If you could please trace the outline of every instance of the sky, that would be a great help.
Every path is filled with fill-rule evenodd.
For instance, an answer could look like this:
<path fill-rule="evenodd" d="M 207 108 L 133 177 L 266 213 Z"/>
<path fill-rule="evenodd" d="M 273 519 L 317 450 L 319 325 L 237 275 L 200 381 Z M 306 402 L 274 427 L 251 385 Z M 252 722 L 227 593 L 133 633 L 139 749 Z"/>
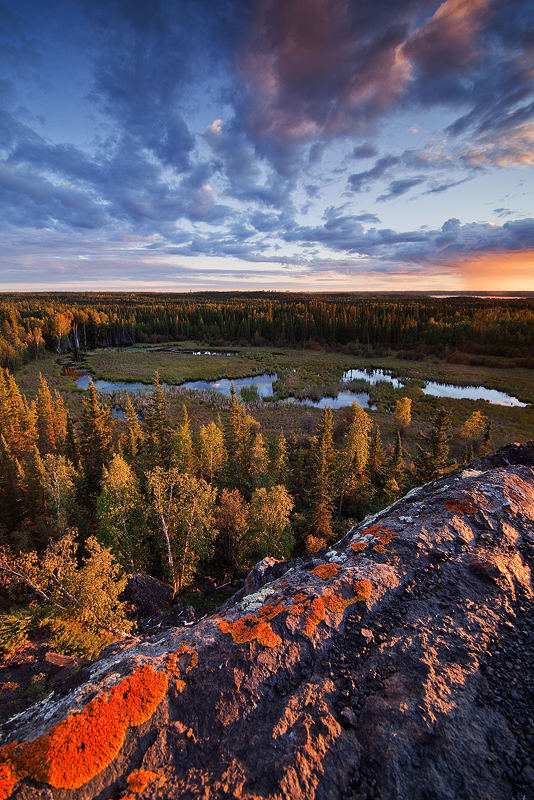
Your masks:
<path fill-rule="evenodd" d="M 534 0 L 196 0 L 0 0 L 0 291 L 89 290 L 160 291 L 245 290 L 312 291 L 534 291 Z"/>

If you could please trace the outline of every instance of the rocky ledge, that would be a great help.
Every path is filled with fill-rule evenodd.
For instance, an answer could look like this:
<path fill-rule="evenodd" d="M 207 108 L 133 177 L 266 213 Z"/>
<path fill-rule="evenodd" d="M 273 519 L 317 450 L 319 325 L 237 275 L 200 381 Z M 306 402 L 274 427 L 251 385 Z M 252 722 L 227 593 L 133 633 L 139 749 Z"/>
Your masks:
<path fill-rule="evenodd" d="M 86 798 L 277 799 L 383 798 L 412 800 L 534 798 L 534 658 L 532 569 L 534 565 L 534 443 L 513 445 L 414 491 L 380 513 L 355 527 L 337 544 L 314 555 L 287 562 L 262 562 L 250 575 L 245 588 L 214 615 L 189 628 L 169 628 L 156 637 L 110 647 L 84 673 L 84 683 L 50 697 L 3 725 L 0 753 L 0 798 Z"/>

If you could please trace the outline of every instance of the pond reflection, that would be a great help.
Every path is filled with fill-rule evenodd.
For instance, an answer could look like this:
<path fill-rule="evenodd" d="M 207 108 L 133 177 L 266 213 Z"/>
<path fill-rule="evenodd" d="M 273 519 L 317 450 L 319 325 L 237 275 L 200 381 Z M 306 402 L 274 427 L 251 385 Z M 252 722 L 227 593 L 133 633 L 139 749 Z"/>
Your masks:
<path fill-rule="evenodd" d="M 404 385 L 401 380 L 380 369 L 369 370 L 351 369 L 345 371 L 341 380 L 346 383 L 356 380 L 364 380 L 371 385 L 375 385 L 380 382 L 387 382 L 392 384 L 394 388 L 402 388 Z"/>
<path fill-rule="evenodd" d="M 428 382 L 422 390 L 424 394 L 433 396 L 460 399 L 485 400 L 492 404 L 517 407 L 525 407 L 529 404 L 520 401 L 516 398 L 499 391 L 485 388 L 480 386 L 460 386 Z"/>

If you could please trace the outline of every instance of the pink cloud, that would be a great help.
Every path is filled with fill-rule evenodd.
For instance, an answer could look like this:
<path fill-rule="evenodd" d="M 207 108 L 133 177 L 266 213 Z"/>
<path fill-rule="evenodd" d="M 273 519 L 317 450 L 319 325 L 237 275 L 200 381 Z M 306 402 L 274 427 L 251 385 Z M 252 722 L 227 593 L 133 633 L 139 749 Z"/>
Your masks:
<path fill-rule="evenodd" d="M 429 18 L 426 14 L 437 4 L 422 0 L 416 4 L 399 2 L 382 4 L 352 3 L 348 0 L 261 0 L 259 12 L 253 23 L 239 63 L 239 75 L 249 91 L 248 124 L 256 136 L 277 138 L 287 141 L 305 141 L 321 136 L 353 133 L 365 129 L 382 113 L 392 107 L 410 91 L 416 77 L 413 72 L 424 73 L 425 79 L 453 72 L 460 73 L 475 62 L 480 52 L 479 32 L 491 4 L 491 0 L 445 0 Z"/>

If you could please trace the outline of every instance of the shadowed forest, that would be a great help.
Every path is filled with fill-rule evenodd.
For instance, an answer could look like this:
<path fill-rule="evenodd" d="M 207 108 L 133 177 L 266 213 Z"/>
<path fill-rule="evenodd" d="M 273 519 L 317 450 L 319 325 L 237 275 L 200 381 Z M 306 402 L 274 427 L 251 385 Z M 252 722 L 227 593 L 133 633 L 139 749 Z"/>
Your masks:
<path fill-rule="evenodd" d="M 393 502 L 407 491 L 491 450 L 496 424 L 502 441 L 507 425 L 531 424 L 531 408 L 491 411 L 489 405 L 424 397 L 417 381 L 406 376 L 405 388 L 378 388 L 373 409 L 356 404 L 332 411 L 283 404 L 302 371 L 338 369 L 375 360 L 378 367 L 421 361 L 429 375 L 444 368 L 457 371 L 479 368 L 482 379 L 512 370 L 523 376 L 522 395 L 526 399 L 534 356 L 534 302 L 530 300 L 333 295 L 315 296 L 255 293 L 238 295 L 4 295 L 0 304 L 0 351 L 3 370 L 0 381 L 0 646 L 11 652 L 35 629 L 46 631 L 59 651 L 93 655 L 119 635 L 131 635 L 134 623 L 126 618 L 121 596 L 128 575 L 143 572 L 170 583 L 179 597 L 201 576 L 211 575 L 228 584 L 265 556 L 280 558 L 319 550 L 344 534 L 351 525 Z M 235 358 L 234 379 L 249 362 L 258 374 L 266 362 L 280 373 L 278 397 L 261 399 L 252 385 L 228 397 L 180 394 L 163 386 L 156 370 L 162 344 L 209 346 L 214 352 L 197 356 L 188 350 L 165 352 L 167 370 L 182 362 L 189 369 L 222 370 Z M 126 380 L 146 380 L 150 364 L 152 387 L 145 395 L 109 399 L 91 384 L 85 393 L 74 388 L 75 371 L 106 369 Z M 324 398 L 331 390 L 333 373 L 329 373 L 317 390 Z M 141 368 L 141 377 L 129 373 L 125 363 Z M 288 353 L 293 369 L 282 368 Z M 226 361 L 215 362 L 229 348 Z"/>

